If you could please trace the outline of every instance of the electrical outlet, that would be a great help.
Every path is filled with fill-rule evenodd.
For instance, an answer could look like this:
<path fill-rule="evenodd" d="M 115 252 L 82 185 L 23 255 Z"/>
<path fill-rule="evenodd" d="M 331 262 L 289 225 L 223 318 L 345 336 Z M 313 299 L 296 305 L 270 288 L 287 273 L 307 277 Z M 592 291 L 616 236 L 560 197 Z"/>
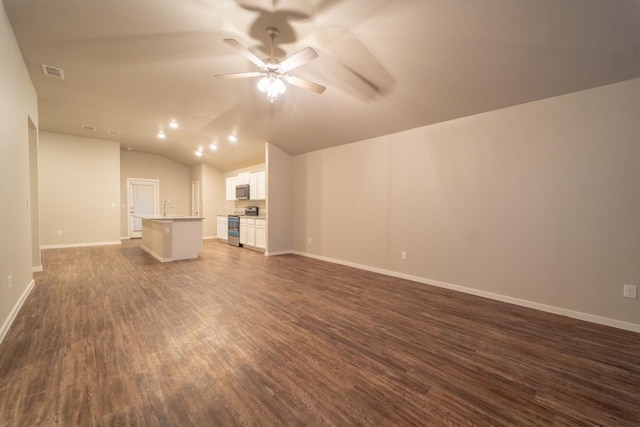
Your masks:
<path fill-rule="evenodd" d="M 13 277 L 11 273 L 7 278 L 7 284 L 10 289 L 13 287 Z"/>
<path fill-rule="evenodd" d="M 407 255 L 406 251 L 402 251 L 401 254 L 401 258 L 402 260 L 406 260 L 407 259 Z"/>
<path fill-rule="evenodd" d="M 312 240 L 310 236 L 308 239 L 308 244 L 312 244 Z"/>
<path fill-rule="evenodd" d="M 62 236 L 62 234 L 63 234 L 61 230 L 58 230 L 57 232 L 57 236 Z"/>
<path fill-rule="evenodd" d="M 623 288 L 623 296 L 626 298 L 636 299 L 637 297 L 637 286 L 633 285 L 629 285 L 625 284 Z"/>

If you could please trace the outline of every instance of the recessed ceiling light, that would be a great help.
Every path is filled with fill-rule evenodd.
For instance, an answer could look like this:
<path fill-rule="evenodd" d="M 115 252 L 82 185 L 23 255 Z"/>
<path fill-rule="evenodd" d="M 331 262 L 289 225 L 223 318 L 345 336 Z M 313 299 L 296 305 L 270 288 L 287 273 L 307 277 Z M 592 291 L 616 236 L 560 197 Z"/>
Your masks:
<path fill-rule="evenodd" d="M 158 131 L 157 137 L 161 139 L 165 139 L 166 138 L 166 134 L 162 131 L 160 131 L 159 133 Z"/>
<path fill-rule="evenodd" d="M 179 126 L 179 124 L 174 120 L 173 120 L 169 122 L 169 126 L 173 129 L 177 129 Z"/>
<path fill-rule="evenodd" d="M 228 140 L 231 142 L 237 142 L 237 136 L 232 134 L 228 136 Z"/>
<path fill-rule="evenodd" d="M 196 156 L 201 157 L 203 154 L 201 151 L 197 150 L 195 152 Z"/>
<path fill-rule="evenodd" d="M 128 146 L 127 151 L 132 151 L 132 149 L 133 148 L 129 147 Z"/>
<path fill-rule="evenodd" d="M 86 125 L 82 125 L 82 130 L 90 132 L 95 132 L 96 130 L 96 128 L 92 126 Z"/>
<path fill-rule="evenodd" d="M 120 130 L 116 130 L 110 129 L 106 132 L 109 134 L 114 135 L 120 135 L 121 133 L 121 131 Z"/>
<path fill-rule="evenodd" d="M 218 148 L 217 144 L 213 143 L 209 145 L 209 147 L 211 150 L 216 151 Z"/>

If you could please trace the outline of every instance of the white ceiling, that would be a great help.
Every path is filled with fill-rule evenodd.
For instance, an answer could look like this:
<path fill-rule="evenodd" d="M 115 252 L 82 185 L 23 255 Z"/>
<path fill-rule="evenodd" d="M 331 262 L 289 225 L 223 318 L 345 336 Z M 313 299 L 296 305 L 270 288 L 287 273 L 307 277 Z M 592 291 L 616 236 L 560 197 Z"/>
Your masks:
<path fill-rule="evenodd" d="M 161 154 L 189 166 L 201 162 L 224 171 L 264 162 L 264 142 L 270 142 L 293 155 L 611 83 L 640 77 L 640 0 L 90 0 L 2 0 L 38 94 L 40 130 L 120 141 L 122 149 Z M 218 80 L 213 75 L 256 70 L 253 64 L 221 40 L 234 38 L 261 57 L 268 57 L 267 26 L 280 28 L 276 51 L 290 56 L 308 45 L 319 51 L 319 58 L 295 70 L 293 74 L 328 87 L 321 96 L 294 86 L 272 104 L 255 87 L 256 79 Z M 64 69 L 64 80 L 43 76 L 42 63 Z M 171 118 L 181 123 L 178 131 L 167 128 Z M 162 127 L 169 136 L 163 142 L 155 136 Z M 238 143 L 228 143 L 227 134 L 237 133 Z M 205 155 L 199 159 L 193 152 L 202 145 Z M 218 152 L 208 150 L 211 141 L 218 141 Z M 84 132 L 82 125 L 95 126 L 96 132 Z M 118 136 L 108 135 L 109 128 L 123 132 Z"/>

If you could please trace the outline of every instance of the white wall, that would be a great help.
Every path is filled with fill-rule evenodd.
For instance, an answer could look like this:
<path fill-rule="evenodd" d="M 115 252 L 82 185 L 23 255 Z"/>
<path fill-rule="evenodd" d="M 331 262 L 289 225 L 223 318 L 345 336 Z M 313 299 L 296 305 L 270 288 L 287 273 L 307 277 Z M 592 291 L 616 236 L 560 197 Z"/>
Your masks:
<path fill-rule="evenodd" d="M 266 255 L 274 255 L 292 252 L 293 242 L 293 185 L 294 181 L 293 170 L 293 158 L 288 154 L 274 145 L 267 142 L 266 147 L 266 156 L 267 194 L 266 207 L 268 212 L 267 219 L 267 244 Z"/>
<path fill-rule="evenodd" d="M 217 234 L 217 214 L 224 212 L 226 200 L 226 194 L 225 179 L 222 172 L 203 164 L 199 164 L 191 167 L 191 181 L 200 180 L 200 187 L 201 215 L 204 216 L 203 225 L 203 234 L 204 238 L 214 238 Z"/>
<path fill-rule="evenodd" d="M 39 163 L 41 226 L 41 243 L 43 247 L 83 246 L 101 244 L 120 244 L 120 166 L 119 143 L 115 142 L 48 132 L 40 132 L 39 145 Z"/>
<path fill-rule="evenodd" d="M 30 199 L 31 221 L 31 232 L 32 260 L 33 272 L 42 271 L 40 233 L 40 226 L 39 189 L 38 166 L 39 145 L 38 142 L 38 130 L 33 122 L 29 119 L 29 161 L 30 183 Z"/>
<path fill-rule="evenodd" d="M 0 4 L 0 56 L 2 64 L 0 68 L 0 145 L 0 199 L 2 203 L 0 214 L 0 341 L 2 341 L 21 305 L 33 285 L 33 265 L 30 196 L 29 119 L 37 127 L 38 123 L 37 96 L 25 66 L 3 5 Z M 8 287 L 10 275 L 12 286 Z"/>
<path fill-rule="evenodd" d="M 174 208 L 167 208 L 167 214 L 176 215 L 191 215 L 191 169 L 186 166 L 158 155 L 128 151 L 120 151 L 120 188 L 122 204 L 120 208 L 120 233 L 123 238 L 128 238 L 127 182 L 127 178 L 150 179 L 159 180 L 160 212 L 162 212 L 163 200 L 172 200 Z"/>
<path fill-rule="evenodd" d="M 368 267 L 485 295 L 630 329 L 640 330 L 640 301 L 622 298 L 623 283 L 640 285 L 640 177 L 640 119 L 640 79 L 558 97 L 298 156 L 294 160 L 294 248 L 298 252 Z M 407 260 L 401 260 L 401 251 L 407 252 Z"/>

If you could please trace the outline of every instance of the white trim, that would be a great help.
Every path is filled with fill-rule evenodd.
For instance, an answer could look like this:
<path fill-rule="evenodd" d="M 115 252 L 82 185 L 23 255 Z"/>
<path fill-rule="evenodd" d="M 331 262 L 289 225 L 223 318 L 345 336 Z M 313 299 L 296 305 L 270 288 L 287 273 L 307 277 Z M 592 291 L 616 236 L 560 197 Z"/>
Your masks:
<path fill-rule="evenodd" d="M 210 236 L 203 236 L 203 240 L 206 240 L 215 239 L 218 237 L 214 235 Z"/>
<path fill-rule="evenodd" d="M 284 250 L 286 251 L 268 252 L 265 251 L 265 256 L 274 256 L 281 255 L 292 254 L 297 253 L 297 252 L 290 250 Z M 300 255 L 304 255 L 305 254 L 299 253 Z M 331 262 L 333 261 L 329 261 L 327 258 L 327 261 Z"/>
<path fill-rule="evenodd" d="M 141 249 L 142 249 L 153 257 L 159 261 L 163 263 L 168 262 L 172 262 L 173 260 L 173 258 L 163 258 L 156 253 L 150 249 L 141 244 Z"/>
<path fill-rule="evenodd" d="M 72 244 L 50 245 L 42 245 L 40 249 L 56 249 L 67 248 L 86 247 L 99 246 L 116 245 L 120 245 L 122 241 L 114 241 L 110 242 L 102 242 L 82 243 Z"/>
<path fill-rule="evenodd" d="M 17 315 L 23 304 L 34 287 L 35 282 L 33 278 L 11 311 L 8 317 L 0 329 L 0 342 L 1 344 L 10 328 Z"/>
<path fill-rule="evenodd" d="M 138 238 L 142 236 L 131 236 L 132 232 L 132 227 L 133 217 L 131 213 L 133 208 L 133 203 L 131 191 L 132 184 L 147 185 L 153 185 L 153 194 L 154 200 L 153 213 L 154 217 L 159 215 L 159 206 L 160 196 L 159 187 L 160 183 L 158 179 L 134 178 L 127 177 L 127 230 L 129 238 Z"/>
<path fill-rule="evenodd" d="M 476 289 L 411 275 L 350 262 L 298 251 L 293 251 L 294 254 L 369 271 L 381 274 L 400 278 L 474 295 L 512 304 L 568 317 L 589 322 L 617 328 L 634 332 L 640 333 L 640 324 L 632 323 L 563 308 L 489 292 Z"/>
<path fill-rule="evenodd" d="M 130 240 L 130 237 L 128 236 L 124 236 L 126 237 L 120 237 L 120 240 Z"/>
<path fill-rule="evenodd" d="M 41 264 L 40 266 L 36 266 L 32 267 L 32 272 L 36 273 L 37 272 L 41 272 L 43 271 L 43 267 Z"/>
<path fill-rule="evenodd" d="M 201 211 L 200 180 L 196 180 L 191 182 L 191 215 L 195 217 L 199 217 Z"/>

